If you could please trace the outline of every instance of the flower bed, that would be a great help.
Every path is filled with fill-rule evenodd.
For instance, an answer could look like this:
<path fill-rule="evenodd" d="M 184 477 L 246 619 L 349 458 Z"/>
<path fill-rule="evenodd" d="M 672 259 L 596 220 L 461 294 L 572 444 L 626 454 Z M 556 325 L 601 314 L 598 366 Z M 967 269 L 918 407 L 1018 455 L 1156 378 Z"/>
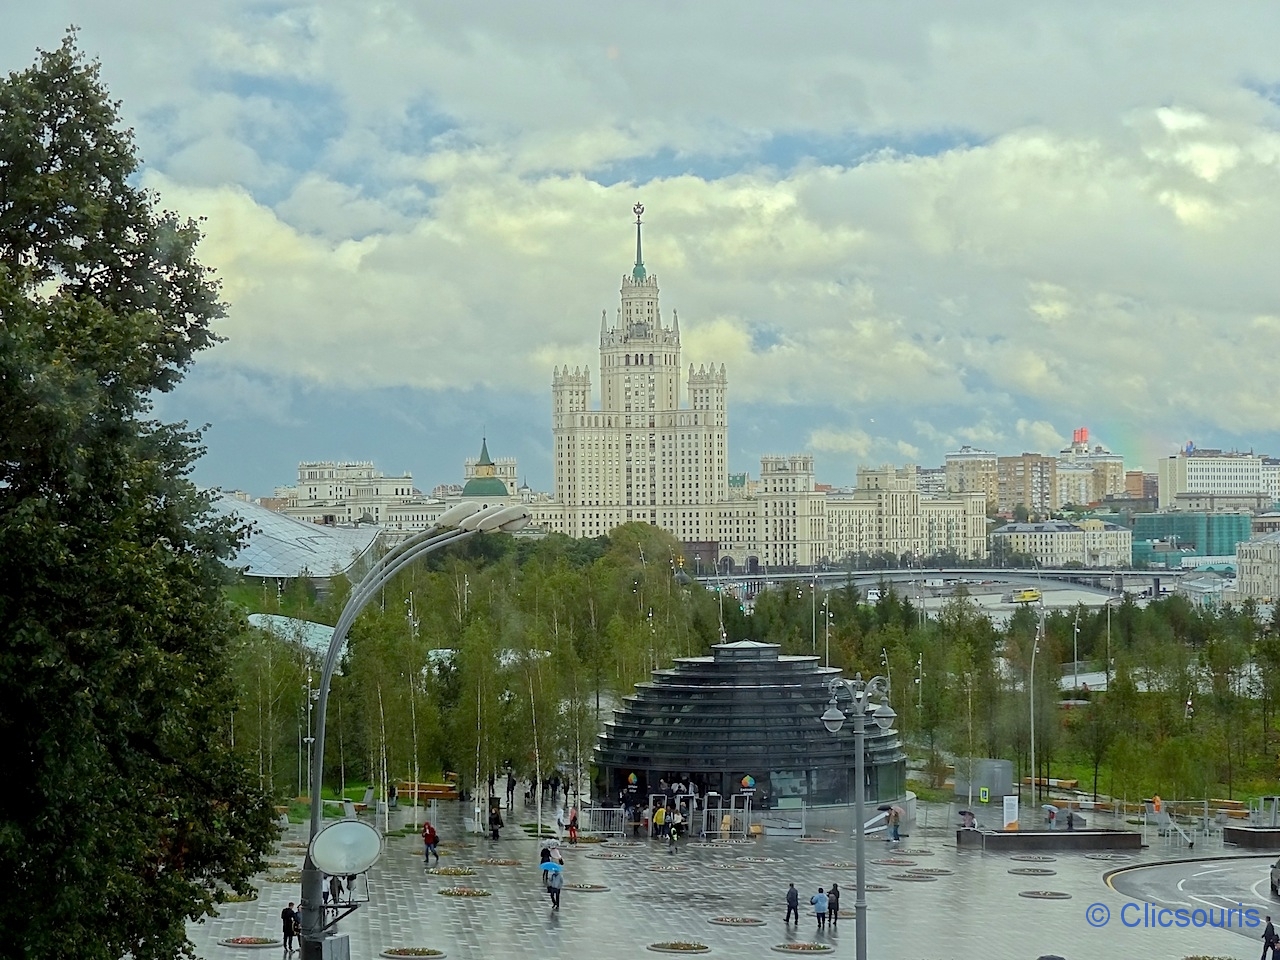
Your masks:
<path fill-rule="evenodd" d="M 758 863 L 771 864 L 784 862 L 781 858 L 754 856 L 740 856 L 736 858 L 739 862 L 748 863 Z"/>
<path fill-rule="evenodd" d="M 747 870 L 751 869 L 749 865 L 742 863 L 732 862 L 730 863 L 717 863 L 709 864 L 709 869 L 722 870 Z"/>
<path fill-rule="evenodd" d="M 624 853 L 606 852 L 595 853 L 587 854 L 588 858 L 604 860 L 614 860 L 629 859 L 629 855 Z"/>
<path fill-rule="evenodd" d="M 773 946 L 771 949 L 776 952 L 787 953 L 826 953 L 833 952 L 834 948 L 827 944 L 812 942 L 793 942 Z"/>
<path fill-rule="evenodd" d="M 903 858 L 883 858 L 870 861 L 876 865 L 898 866 L 906 867 L 909 866 L 915 866 L 916 862 L 912 860 Z"/>
<path fill-rule="evenodd" d="M 564 889 L 580 892 L 604 892 L 610 889 L 607 885 L 588 883 L 571 883 L 564 885 Z"/>
<path fill-rule="evenodd" d="M 446 952 L 431 948 L 421 947 L 397 947 L 384 949 L 379 955 L 384 958 L 419 957 L 426 957 L 439 959 L 446 957 Z"/>
<path fill-rule="evenodd" d="M 820 863 L 820 866 L 825 869 L 844 870 L 856 870 L 857 866 L 856 862 L 850 861 L 828 861 Z"/>
<path fill-rule="evenodd" d="M 745 916 L 719 916 L 708 919 L 710 923 L 718 925 L 735 926 L 758 926 L 763 925 L 767 922 L 760 918 Z"/>
<path fill-rule="evenodd" d="M 219 940 L 218 944 L 222 946 L 247 949 L 261 949 L 282 946 L 282 941 L 278 939 L 250 936 L 240 936 Z"/>
<path fill-rule="evenodd" d="M 606 842 L 605 838 L 593 835 L 585 835 L 579 834 L 577 841 L 580 844 L 598 844 Z"/>
<path fill-rule="evenodd" d="M 837 842 L 836 840 L 830 838 L 808 837 L 800 837 L 795 838 L 795 842 L 813 844 L 833 844 Z"/>
<path fill-rule="evenodd" d="M 266 882 L 278 884 L 291 884 L 300 883 L 302 878 L 301 871 L 297 870 L 293 870 L 285 872 L 268 874 L 266 877 Z"/>
<path fill-rule="evenodd" d="M 478 898 L 492 896 L 489 890 L 464 886 L 455 886 L 439 889 L 437 893 L 444 896 L 464 898 Z"/>
<path fill-rule="evenodd" d="M 648 944 L 648 949 L 655 952 L 668 953 L 707 953 L 710 949 L 707 945 L 693 941 L 671 941 Z"/>
<path fill-rule="evenodd" d="M 521 866 L 521 861 L 515 859 L 505 858 L 500 858 L 487 857 L 476 860 L 477 864 L 485 866 Z"/>
<path fill-rule="evenodd" d="M 266 863 L 267 870 L 287 870 L 296 869 L 298 865 L 294 861 L 271 860 Z"/>
<path fill-rule="evenodd" d="M 227 891 L 219 894 L 218 898 L 218 902 L 232 904 L 238 903 L 253 902 L 258 900 L 258 893 L 256 889 L 247 894 L 239 894 L 231 891 Z"/>
<path fill-rule="evenodd" d="M 475 871 L 469 867 L 463 866 L 454 866 L 440 867 L 433 867 L 427 868 L 426 873 L 439 876 L 460 877 L 471 876 L 475 876 Z"/>
<path fill-rule="evenodd" d="M 688 869 L 681 865 L 673 865 L 654 865 L 649 867 L 649 870 L 653 872 L 684 872 Z"/>

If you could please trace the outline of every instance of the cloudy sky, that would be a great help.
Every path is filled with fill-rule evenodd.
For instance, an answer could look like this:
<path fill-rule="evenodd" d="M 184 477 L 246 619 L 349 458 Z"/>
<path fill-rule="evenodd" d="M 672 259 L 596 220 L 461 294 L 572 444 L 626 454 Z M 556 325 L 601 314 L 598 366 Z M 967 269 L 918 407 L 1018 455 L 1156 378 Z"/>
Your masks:
<path fill-rule="evenodd" d="M 551 486 L 549 381 L 554 364 L 598 366 L 599 315 L 616 309 L 619 280 L 633 258 L 632 203 L 646 204 L 646 264 L 659 278 L 665 315 L 679 310 L 685 362 L 724 362 L 729 370 L 731 467 L 756 473 L 761 454 L 812 451 L 824 482 L 851 483 L 858 463 L 935 463 L 965 442 L 1007 453 L 1060 448 L 1077 425 L 1148 470 L 1183 442 L 1280 452 L 1275 360 L 1280 322 L 1280 5 L 1265 3 L 710 2 L 695 4 L 336 2 L 53 0 L 8 11 L 0 38 L 0 67 L 19 70 L 74 22 L 136 133 L 147 182 L 171 209 L 208 219 L 202 258 L 219 271 L 230 308 L 222 345 L 207 353 L 160 414 L 212 425 L 198 480 L 262 494 L 294 477 L 298 459 L 371 459 L 387 472 L 412 471 L 420 488 L 458 479 L 486 433 L 494 456 L 514 456 L 535 488 Z"/>

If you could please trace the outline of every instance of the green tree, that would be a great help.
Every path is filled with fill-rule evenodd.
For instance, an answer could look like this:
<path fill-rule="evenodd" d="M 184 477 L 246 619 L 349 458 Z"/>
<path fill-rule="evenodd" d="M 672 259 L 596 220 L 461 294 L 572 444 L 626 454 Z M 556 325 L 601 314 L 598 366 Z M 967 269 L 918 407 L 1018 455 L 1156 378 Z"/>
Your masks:
<path fill-rule="evenodd" d="M 236 534 L 229 523 L 216 521 L 185 475 L 199 452 L 198 437 L 177 426 L 148 421 L 151 395 L 178 384 L 196 352 L 212 342 L 209 322 L 221 313 L 216 282 L 194 257 L 198 228 L 156 209 L 156 198 L 130 184 L 137 167 L 132 141 L 97 74 L 68 37 L 58 50 L 40 53 L 35 65 L 0 81 L 0 418 L 0 630 L 0 738 L 11 747 L 7 774 L 20 786 L 0 799 L 0 870 L 23 881 L 23 906 L 2 912 L 0 939 L 15 956 L 170 958 L 186 950 L 185 922 L 209 912 L 217 883 L 245 890 L 275 832 L 268 797 L 231 742 L 233 683 L 229 648 L 244 627 L 222 598 L 222 563 Z"/>

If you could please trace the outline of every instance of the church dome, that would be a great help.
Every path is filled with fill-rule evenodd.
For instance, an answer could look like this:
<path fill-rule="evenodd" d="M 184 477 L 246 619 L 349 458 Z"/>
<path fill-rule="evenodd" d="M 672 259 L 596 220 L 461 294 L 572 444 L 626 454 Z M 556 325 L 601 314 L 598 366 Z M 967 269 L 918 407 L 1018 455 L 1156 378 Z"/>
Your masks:
<path fill-rule="evenodd" d="M 463 498 L 500 498 L 509 496 L 509 492 L 504 482 L 495 476 L 477 476 L 467 481 L 463 488 L 462 494 Z"/>
<path fill-rule="evenodd" d="M 487 438 L 482 440 L 481 454 L 475 468 L 475 475 L 466 481 L 461 495 L 465 498 L 504 498 L 510 495 L 505 482 L 496 475 L 496 468 L 487 450 Z"/>

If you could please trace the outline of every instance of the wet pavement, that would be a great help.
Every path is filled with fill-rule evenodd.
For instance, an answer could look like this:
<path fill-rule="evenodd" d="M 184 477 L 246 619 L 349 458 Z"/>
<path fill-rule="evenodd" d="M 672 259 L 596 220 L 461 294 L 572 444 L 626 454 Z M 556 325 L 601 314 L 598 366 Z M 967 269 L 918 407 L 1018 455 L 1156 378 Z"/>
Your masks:
<path fill-rule="evenodd" d="M 837 956 L 853 956 L 855 871 L 844 867 L 855 858 L 848 831 L 813 828 L 813 843 L 782 835 L 734 843 L 688 842 L 673 857 L 656 840 L 567 846 L 562 910 L 553 912 L 538 876 L 538 844 L 509 826 L 498 843 L 462 833 L 462 810 L 443 804 L 436 824 L 446 844 L 441 866 L 470 866 L 476 876 L 455 878 L 426 874 L 417 837 L 387 838 L 384 858 L 368 873 L 371 900 L 338 926 L 351 937 L 352 958 L 376 957 L 388 947 L 431 947 L 458 959 L 636 957 L 649 943 L 682 940 L 705 943 L 714 955 L 765 958 L 775 945 L 810 941 L 832 946 Z M 1133 957 L 1181 959 L 1193 955 L 1252 958 L 1257 951 L 1257 932 L 1145 924 L 1131 903 L 1202 895 L 1233 896 L 1237 886 L 1261 906 L 1268 892 L 1249 885 L 1265 875 L 1266 859 L 1220 859 L 1208 864 L 1152 836 L 1152 846 L 1131 858 L 1104 854 L 1008 855 L 956 850 L 954 831 L 944 812 L 935 812 L 928 828 L 922 823 L 895 849 L 881 840 L 868 841 L 868 883 L 884 889 L 869 891 L 868 943 L 871 960 L 1031 960 L 1050 955 L 1072 960 Z M 262 879 L 256 902 L 223 905 L 219 917 L 189 928 L 198 958 L 246 957 L 246 951 L 216 944 L 222 938 L 246 935 L 278 937 L 280 908 L 300 895 L 298 884 L 274 884 Z M 804 905 L 817 888 L 838 883 L 842 892 L 840 925 L 821 934 L 804 906 L 799 926 L 783 924 L 787 882 L 795 882 Z M 489 890 L 488 898 L 450 898 L 436 891 L 461 884 Z M 1118 874 L 1111 889 L 1104 878 L 1115 869 L 1181 858 L 1181 864 Z M 723 926 L 710 921 L 719 916 L 759 918 L 762 926 Z M 302 850 L 283 844 L 273 859 L 301 866 Z M 1224 855 L 1220 841 L 1198 844 L 1197 857 Z M 1179 881 L 1210 868 L 1224 874 L 1196 876 L 1193 889 L 1178 891 Z M 293 825 L 283 841 L 303 841 L 306 826 Z M 520 866 L 483 865 L 481 858 L 517 859 Z M 392 829 L 410 820 L 408 810 L 393 811 Z M 575 891 L 573 884 L 599 885 L 600 891 Z M 1027 898 L 1038 891 L 1062 896 L 1050 899 Z M 248 951 L 248 956 L 275 956 L 271 951 Z"/>

